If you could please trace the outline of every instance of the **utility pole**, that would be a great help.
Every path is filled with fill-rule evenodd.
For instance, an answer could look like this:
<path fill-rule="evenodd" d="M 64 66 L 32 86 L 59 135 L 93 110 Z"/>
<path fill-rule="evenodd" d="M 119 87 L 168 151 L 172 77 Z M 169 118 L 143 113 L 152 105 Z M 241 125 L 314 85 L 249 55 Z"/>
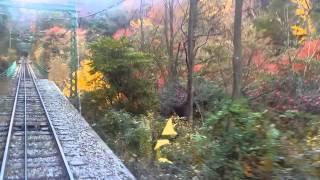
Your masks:
<path fill-rule="evenodd" d="M 12 26 L 10 21 L 9 26 L 9 50 L 12 49 Z"/>
<path fill-rule="evenodd" d="M 76 108 L 80 111 L 81 114 L 81 105 L 80 94 L 78 88 L 78 70 L 80 66 L 80 60 L 78 50 L 77 30 L 78 28 L 78 16 L 77 11 L 73 11 L 75 12 L 71 12 L 72 23 L 71 32 L 71 53 L 70 70 L 71 68 L 70 77 L 70 98 L 74 98 L 75 100 L 75 102 L 74 100 Z M 69 2 L 75 4 L 76 2 L 72 0 Z"/>

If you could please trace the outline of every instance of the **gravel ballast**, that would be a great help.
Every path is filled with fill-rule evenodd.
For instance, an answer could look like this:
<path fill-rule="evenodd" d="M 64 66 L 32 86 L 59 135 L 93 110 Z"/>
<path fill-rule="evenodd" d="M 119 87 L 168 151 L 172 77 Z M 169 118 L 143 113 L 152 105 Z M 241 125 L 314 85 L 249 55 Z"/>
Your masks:
<path fill-rule="evenodd" d="M 51 120 L 57 133 L 67 160 L 76 179 L 94 179 L 127 180 L 134 180 L 135 178 L 121 161 L 95 132 L 86 121 L 61 92 L 55 84 L 54 82 L 46 80 L 38 80 L 38 85 L 43 99 Z"/>

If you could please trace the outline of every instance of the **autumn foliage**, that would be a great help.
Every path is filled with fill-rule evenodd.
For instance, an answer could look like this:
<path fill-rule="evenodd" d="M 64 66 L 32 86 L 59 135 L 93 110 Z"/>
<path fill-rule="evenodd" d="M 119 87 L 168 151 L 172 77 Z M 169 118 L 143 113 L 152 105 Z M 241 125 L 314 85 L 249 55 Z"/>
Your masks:
<path fill-rule="evenodd" d="M 80 66 L 77 72 L 78 86 L 83 114 L 102 137 L 123 160 L 138 179 L 215 179 L 220 180 L 243 179 L 293 179 L 297 177 L 304 179 L 320 179 L 319 165 L 320 131 L 318 127 L 320 108 L 320 44 L 317 19 L 320 15 L 316 1 L 306 0 L 243 0 L 242 22 L 242 26 L 237 26 L 242 35 L 241 48 L 234 47 L 234 30 L 235 0 L 218 1 L 208 0 L 198 0 L 196 18 L 197 26 L 188 26 L 196 21 L 190 21 L 190 0 L 126 0 L 117 7 L 106 10 L 87 18 L 81 18 L 80 27 L 77 31 Z M 70 76 L 75 74 L 70 71 L 71 34 L 69 27 L 61 25 L 47 25 L 41 38 L 35 43 L 32 57 L 38 65 L 44 66 L 50 80 L 54 80 L 67 96 L 70 92 Z M 233 80 L 240 76 L 241 88 L 238 98 L 232 99 Z M 241 50 L 241 63 L 231 63 L 235 49 Z M 187 119 L 189 112 L 193 113 L 191 122 Z M 236 75 L 234 66 L 240 70 L 240 75 Z M 188 97 L 193 97 L 193 102 L 189 101 Z M 34 25 L 33 32 L 38 29 Z"/>

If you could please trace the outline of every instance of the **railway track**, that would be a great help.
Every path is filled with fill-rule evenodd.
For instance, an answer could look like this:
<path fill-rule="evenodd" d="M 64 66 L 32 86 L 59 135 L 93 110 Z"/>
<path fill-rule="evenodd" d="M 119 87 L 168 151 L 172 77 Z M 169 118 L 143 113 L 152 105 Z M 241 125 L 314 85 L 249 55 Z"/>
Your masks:
<path fill-rule="evenodd" d="M 57 179 L 61 180 L 66 179 L 74 179 L 69 166 L 66 160 L 56 133 L 42 99 L 41 95 L 37 86 L 35 75 L 29 64 L 23 62 L 20 66 L 17 80 L 17 84 L 10 122 L 4 124 L 2 129 L 4 129 L 4 134 L 6 134 L 6 140 L 0 138 L 0 139 L 5 146 L 2 158 L 1 170 L 0 175 L 0 179 Z"/>
<path fill-rule="evenodd" d="M 12 96 L 7 96 L 1 97 L 0 102 L 0 110 L 1 108 L 0 115 L 0 162 L 2 162 L 3 155 L 6 144 L 6 141 L 8 133 L 10 123 L 11 113 L 13 105 L 14 99 L 15 101 L 15 96 L 14 96 L 10 95 Z M 18 77 L 17 79 L 19 73 L 16 73 L 13 81 L 16 83 L 18 81 Z M 19 66 L 17 70 L 17 72 L 20 72 L 21 66 Z M 13 93 L 14 92 L 10 93 L 13 94 Z M 13 91 L 15 91 L 14 89 Z"/>

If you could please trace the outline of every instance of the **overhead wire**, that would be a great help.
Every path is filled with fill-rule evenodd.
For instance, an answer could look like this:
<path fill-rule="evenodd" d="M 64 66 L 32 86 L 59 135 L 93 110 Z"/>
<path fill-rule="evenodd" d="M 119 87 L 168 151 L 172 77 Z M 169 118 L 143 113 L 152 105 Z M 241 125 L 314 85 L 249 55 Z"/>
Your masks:
<path fill-rule="evenodd" d="M 79 17 L 79 19 L 91 17 L 106 11 L 118 6 L 124 2 L 126 0 L 121 0 L 117 2 L 116 3 L 109 6 L 104 9 L 101 10 L 91 14 L 85 16 Z"/>
<path fill-rule="evenodd" d="M 97 15 L 107 11 L 120 5 L 124 2 L 126 1 L 124 0 L 120 0 L 115 3 L 103 9 L 93 13 L 85 16 L 77 17 L 77 27 L 80 27 L 81 25 L 81 20 L 84 20 L 82 19 L 93 17 Z M 71 31 L 69 30 L 65 32 L 64 35 L 69 32 Z M 79 62 L 79 55 L 78 58 L 78 66 L 80 65 Z M 78 46 L 78 42 L 76 42 L 77 44 L 77 49 L 79 48 Z M 81 107 L 81 102 L 79 104 Z M 3 76 L 4 72 L 3 74 L 0 75 Z M 79 99 L 80 101 L 80 97 L 78 97 Z M 80 107 L 80 111 L 81 113 L 81 109 Z"/>

